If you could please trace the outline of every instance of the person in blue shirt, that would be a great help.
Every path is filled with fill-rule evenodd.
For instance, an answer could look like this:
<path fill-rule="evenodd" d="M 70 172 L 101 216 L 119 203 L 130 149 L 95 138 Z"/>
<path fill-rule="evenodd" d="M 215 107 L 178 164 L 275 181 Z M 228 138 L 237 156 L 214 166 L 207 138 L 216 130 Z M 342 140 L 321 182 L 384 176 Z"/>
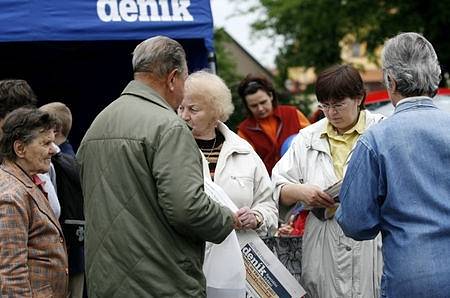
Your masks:
<path fill-rule="evenodd" d="M 422 36 L 416 33 L 402 33 L 387 41 L 382 52 L 382 64 L 384 79 L 390 99 L 395 108 L 394 114 L 386 120 L 372 127 L 359 139 L 346 173 L 340 193 L 341 204 L 335 217 L 346 235 L 356 240 L 374 239 L 380 232 L 382 236 L 384 265 L 381 288 L 381 297 L 450 297 L 450 114 L 440 110 L 433 104 L 432 98 L 436 93 L 441 77 L 441 71 L 437 56 L 431 44 Z"/>

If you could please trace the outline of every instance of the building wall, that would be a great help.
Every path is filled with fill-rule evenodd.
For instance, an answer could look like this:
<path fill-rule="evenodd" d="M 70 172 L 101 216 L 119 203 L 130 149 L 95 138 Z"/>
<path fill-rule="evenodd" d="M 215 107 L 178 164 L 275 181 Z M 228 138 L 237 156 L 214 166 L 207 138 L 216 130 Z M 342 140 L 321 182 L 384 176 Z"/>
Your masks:
<path fill-rule="evenodd" d="M 225 42 L 224 45 L 225 50 L 234 58 L 236 65 L 236 70 L 240 76 L 245 76 L 248 74 L 263 76 L 267 78 L 273 82 L 273 77 L 271 73 L 265 68 L 247 52 L 240 46 L 232 40 L 231 42 Z"/>

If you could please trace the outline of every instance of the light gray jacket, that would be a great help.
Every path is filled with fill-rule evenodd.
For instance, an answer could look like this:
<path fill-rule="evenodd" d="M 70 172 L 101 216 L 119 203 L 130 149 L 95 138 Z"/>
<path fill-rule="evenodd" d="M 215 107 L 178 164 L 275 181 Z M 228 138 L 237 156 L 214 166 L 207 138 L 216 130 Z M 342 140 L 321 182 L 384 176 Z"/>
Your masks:
<path fill-rule="evenodd" d="M 351 298 L 359 297 L 364 298 L 379 297 L 380 282 L 382 270 L 381 239 L 380 235 L 375 240 L 359 242 L 345 236 L 334 217 L 323 222 L 310 213 L 307 219 L 303 240 L 302 255 L 302 285 L 311 297 L 328 298 L 344 297 Z M 338 179 L 334 172 L 333 163 L 327 138 L 320 138 L 328 122 L 326 118 L 301 130 L 292 143 L 291 147 L 274 168 L 272 172 L 272 180 L 275 187 L 274 196 L 278 200 L 281 188 L 286 183 L 297 183 L 317 185 L 323 189 L 335 183 Z M 366 128 L 382 120 L 382 115 L 366 112 Z M 344 167 L 345 170 L 351 156 L 351 152 Z"/>

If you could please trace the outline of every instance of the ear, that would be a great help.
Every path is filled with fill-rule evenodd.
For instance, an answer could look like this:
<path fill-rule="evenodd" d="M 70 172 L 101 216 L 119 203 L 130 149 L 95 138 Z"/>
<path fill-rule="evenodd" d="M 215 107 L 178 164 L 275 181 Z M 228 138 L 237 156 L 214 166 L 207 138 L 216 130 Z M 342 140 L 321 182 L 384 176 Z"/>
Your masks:
<path fill-rule="evenodd" d="M 365 97 L 363 95 L 361 98 L 357 99 L 358 103 L 358 107 L 361 105 Z"/>
<path fill-rule="evenodd" d="M 172 91 L 174 91 L 174 85 L 175 81 L 177 78 L 178 68 L 177 70 L 176 68 L 172 70 L 167 77 L 167 83 L 166 81 L 169 90 Z"/>
<path fill-rule="evenodd" d="M 396 91 L 396 81 L 389 75 L 387 75 L 387 87 L 392 93 Z"/>
<path fill-rule="evenodd" d="M 15 153 L 18 158 L 24 158 L 25 154 L 25 144 L 22 142 L 18 140 L 16 140 L 15 142 L 14 140 L 13 148 Z"/>

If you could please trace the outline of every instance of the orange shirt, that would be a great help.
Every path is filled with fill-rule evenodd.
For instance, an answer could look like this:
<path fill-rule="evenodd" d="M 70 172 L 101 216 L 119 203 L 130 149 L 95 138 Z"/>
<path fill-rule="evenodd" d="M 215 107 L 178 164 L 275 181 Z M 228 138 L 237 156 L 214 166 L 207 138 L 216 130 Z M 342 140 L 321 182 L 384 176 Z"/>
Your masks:
<path fill-rule="evenodd" d="M 270 137 L 274 144 L 275 143 L 276 143 L 278 125 L 275 117 L 272 113 L 271 115 L 263 119 L 259 119 L 258 122 L 262 130 Z M 310 125 L 310 123 L 308 119 L 301 112 L 297 110 L 298 122 L 299 120 L 300 127 L 305 127 L 309 125 Z M 248 141 L 243 134 L 241 134 L 238 130 L 238 135 L 244 139 Z"/>

